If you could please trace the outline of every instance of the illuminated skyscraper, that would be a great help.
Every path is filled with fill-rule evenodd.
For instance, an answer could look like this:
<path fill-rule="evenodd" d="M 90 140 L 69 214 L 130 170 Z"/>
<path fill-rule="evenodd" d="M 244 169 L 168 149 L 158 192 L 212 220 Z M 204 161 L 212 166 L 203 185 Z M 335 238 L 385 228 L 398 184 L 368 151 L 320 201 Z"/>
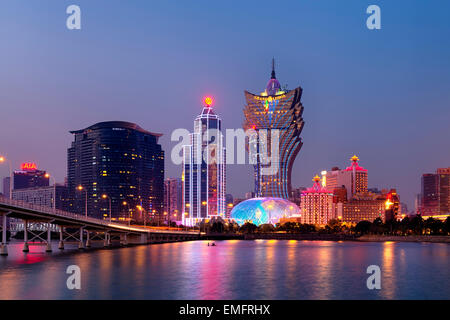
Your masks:
<path fill-rule="evenodd" d="M 438 168 L 435 174 L 422 174 L 422 183 L 420 199 L 420 213 L 424 216 L 439 216 L 448 215 L 450 212 L 450 167 L 448 168 Z"/>
<path fill-rule="evenodd" d="M 204 219 L 208 219 L 217 216 L 225 217 L 226 210 L 225 205 L 226 176 L 225 175 L 225 150 L 223 143 L 221 120 L 212 110 L 212 98 L 207 97 L 201 114 L 195 119 L 194 126 L 194 132 L 190 134 L 190 145 L 183 146 L 183 171 L 182 175 L 183 187 L 183 225 L 194 225 Z"/>
<path fill-rule="evenodd" d="M 244 109 L 245 119 L 243 125 L 244 130 L 255 130 L 258 135 L 250 139 L 247 149 L 252 156 L 254 165 L 255 193 L 257 197 L 276 197 L 288 199 L 291 192 L 291 172 L 296 157 L 302 145 L 300 135 L 304 125 L 302 117 L 303 109 L 301 101 L 302 91 L 301 86 L 293 90 L 282 89 L 280 84 L 275 75 L 274 61 L 273 60 L 271 77 L 264 91 L 259 96 L 245 91 L 247 104 Z M 279 142 L 278 151 L 270 145 L 276 135 L 278 129 Z M 265 143 L 261 138 L 263 133 L 268 137 Z M 271 158 L 273 163 L 267 163 L 267 158 Z"/>
<path fill-rule="evenodd" d="M 108 219 L 110 206 L 112 220 L 126 220 L 129 216 L 136 220 L 163 220 L 164 179 L 164 152 L 157 140 L 163 134 L 153 133 L 145 130 L 133 123 L 118 121 L 111 121 L 98 123 L 84 129 L 73 131 L 74 140 L 68 150 L 68 182 L 69 196 L 72 203 L 71 211 L 81 214 L 85 212 L 86 198 L 88 214 L 94 218 Z"/>

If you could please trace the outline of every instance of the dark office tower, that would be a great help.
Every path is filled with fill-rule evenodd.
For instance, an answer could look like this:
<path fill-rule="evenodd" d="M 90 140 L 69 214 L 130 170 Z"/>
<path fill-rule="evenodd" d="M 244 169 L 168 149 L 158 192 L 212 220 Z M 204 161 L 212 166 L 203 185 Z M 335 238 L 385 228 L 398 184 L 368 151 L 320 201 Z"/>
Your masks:
<path fill-rule="evenodd" d="M 439 213 L 442 214 L 449 214 L 450 212 L 450 167 L 446 168 L 438 168 L 436 174 L 437 172 L 438 178 L 438 188 L 439 208 Z"/>
<path fill-rule="evenodd" d="M 9 177 L 5 177 L 3 180 L 3 193 L 4 197 L 9 198 L 10 198 L 10 184 L 11 178 Z"/>
<path fill-rule="evenodd" d="M 13 176 L 14 181 L 13 186 L 14 190 L 29 188 L 42 187 L 49 186 L 49 177 L 45 171 L 39 170 L 37 169 L 37 165 L 34 163 L 23 163 L 20 170 L 14 171 Z"/>
<path fill-rule="evenodd" d="M 423 216 L 434 215 L 438 213 L 439 209 L 438 184 L 438 176 L 435 174 L 423 174 L 421 184 L 421 212 L 420 212 Z"/>
<path fill-rule="evenodd" d="M 150 218 L 162 220 L 163 208 L 164 171 L 164 153 L 157 139 L 162 135 L 146 131 L 134 123 L 117 121 L 98 123 L 85 129 L 70 132 L 74 135 L 74 140 L 68 150 L 68 182 L 69 194 L 72 201 L 72 211 L 81 214 L 85 213 L 85 200 L 87 196 L 88 215 L 98 218 L 109 219 L 109 205 L 111 202 L 111 212 L 112 220 L 126 220 L 130 217 L 134 220 L 150 222 Z"/>
<path fill-rule="evenodd" d="M 302 145 L 302 140 L 300 136 L 304 123 L 302 118 L 303 108 L 301 101 L 302 91 L 301 86 L 293 90 L 282 89 L 280 84 L 275 75 L 274 62 L 273 61 L 271 78 L 264 91 L 259 96 L 245 91 L 247 104 L 244 109 L 245 119 L 243 125 L 244 130 L 254 129 L 258 135 L 252 135 L 247 148 L 254 164 L 255 194 L 260 197 L 277 197 L 288 199 L 292 191 L 291 182 L 291 171 L 296 157 Z M 279 133 L 279 146 L 277 153 L 271 143 L 277 132 Z M 273 160 L 267 164 L 267 157 Z"/>

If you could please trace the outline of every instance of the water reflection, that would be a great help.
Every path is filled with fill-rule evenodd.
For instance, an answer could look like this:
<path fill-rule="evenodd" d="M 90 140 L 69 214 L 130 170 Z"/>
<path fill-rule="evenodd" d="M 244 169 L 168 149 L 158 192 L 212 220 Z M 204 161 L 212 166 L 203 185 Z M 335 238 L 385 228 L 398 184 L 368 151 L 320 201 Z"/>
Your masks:
<path fill-rule="evenodd" d="M 382 293 L 383 297 L 387 299 L 393 299 L 395 292 L 395 276 L 394 271 L 395 273 L 394 262 L 394 255 L 395 243 L 391 241 L 383 242 L 383 256 L 381 268 L 382 284 L 382 289 L 383 287 Z"/>
<path fill-rule="evenodd" d="M 21 252 L 21 245 L 9 246 L 10 256 L 0 258 L 0 299 L 380 299 L 410 299 L 427 298 L 450 299 L 450 246 L 445 244 L 395 243 L 375 243 L 267 240 L 253 241 L 227 241 L 218 241 L 216 247 L 208 247 L 206 241 L 198 241 L 79 252 L 75 249 L 62 252 L 56 250 L 51 254 L 36 252 L 25 254 Z M 366 268 L 373 264 L 380 265 L 382 272 L 382 290 L 368 290 L 366 286 Z M 82 271 L 82 290 L 68 290 L 66 286 L 67 277 L 66 270 L 68 265 L 79 265 Z"/>

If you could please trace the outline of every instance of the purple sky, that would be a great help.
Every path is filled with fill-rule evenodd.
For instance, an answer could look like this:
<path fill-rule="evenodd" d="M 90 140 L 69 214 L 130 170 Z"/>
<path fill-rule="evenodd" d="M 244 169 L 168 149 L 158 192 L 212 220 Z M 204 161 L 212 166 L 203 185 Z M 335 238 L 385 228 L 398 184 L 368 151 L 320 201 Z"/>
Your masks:
<path fill-rule="evenodd" d="M 278 80 L 292 88 L 302 85 L 305 126 L 303 133 L 304 145 L 297 158 L 293 172 L 294 186 L 310 186 L 313 175 L 333 166 L 345 167 L 354 153 L 361 158 L 360 164 L 369 170 L 369 187 L 397 187 L 403 201 L 412 208 L 415 194 L 420 191 L 420 174 L 450 165 L 450 58 L 449 1 L 375 1 L 382 10 L 382 30 L 369 31 L 365 24 L 367 6 L 374 1 L 348 0 L 343 6 L 341 1 L 277 1 L 274 8 L 274 1 L 198 1 L 180 4 L 180 1 L 122 1 L 116 0 L 76 1 L 82 11 L 82 31 L 66 30 L 66 7 L 75 1 L 25 1 L 5 0 L 0 3 L 0 35 L 2 42 L 0 53 L 0 153 L 9 157 L 17 168 L 21 162 L 32 161 L 62 181 L 66 175 L 66 153 L 72 138 L 68 130 L 80 129 L 101 121 L 120 120 L 134 122 L 148 130 L 165 134 L 161 141 L 166 153 L 166 177 L 180 176 L 181 168 L 170 164 L 170 133 L 177 128 L 192 129 L 194 117 L 201 112 L 201 98 L 206 94 L 214 95 L 216 103 L 215 111 L 222 117 L 225 128 L 240 128 L 243 118 L 244 90 L 260 93 L 269 79 L 271 59 L 276 58 Z M 251 166 L 228 167 L 228 193 L 239 196 L 252 189 Z M 0 177 L 8 174 L 7 166 L 0 166 Z"/>

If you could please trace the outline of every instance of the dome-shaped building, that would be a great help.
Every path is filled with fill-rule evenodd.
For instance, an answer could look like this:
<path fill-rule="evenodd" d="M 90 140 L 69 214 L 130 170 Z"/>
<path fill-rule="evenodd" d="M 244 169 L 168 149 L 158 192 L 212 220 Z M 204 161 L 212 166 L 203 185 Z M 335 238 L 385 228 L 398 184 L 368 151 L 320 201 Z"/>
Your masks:
<path fill-rule="evenodd" d="M 231 212 L 231 219 L 235 220 L 240 225 L 250 222 L 258 226 L 262 224 L 274 224 L 278 223 L 279 219 L 285 217 L 289 217 L 300 214 L 300 210 L 297 205 L 287 200 L 280 198 L 264 197 L 266 198 L 253 198 L 244 201 L 235 206 Z"/>

